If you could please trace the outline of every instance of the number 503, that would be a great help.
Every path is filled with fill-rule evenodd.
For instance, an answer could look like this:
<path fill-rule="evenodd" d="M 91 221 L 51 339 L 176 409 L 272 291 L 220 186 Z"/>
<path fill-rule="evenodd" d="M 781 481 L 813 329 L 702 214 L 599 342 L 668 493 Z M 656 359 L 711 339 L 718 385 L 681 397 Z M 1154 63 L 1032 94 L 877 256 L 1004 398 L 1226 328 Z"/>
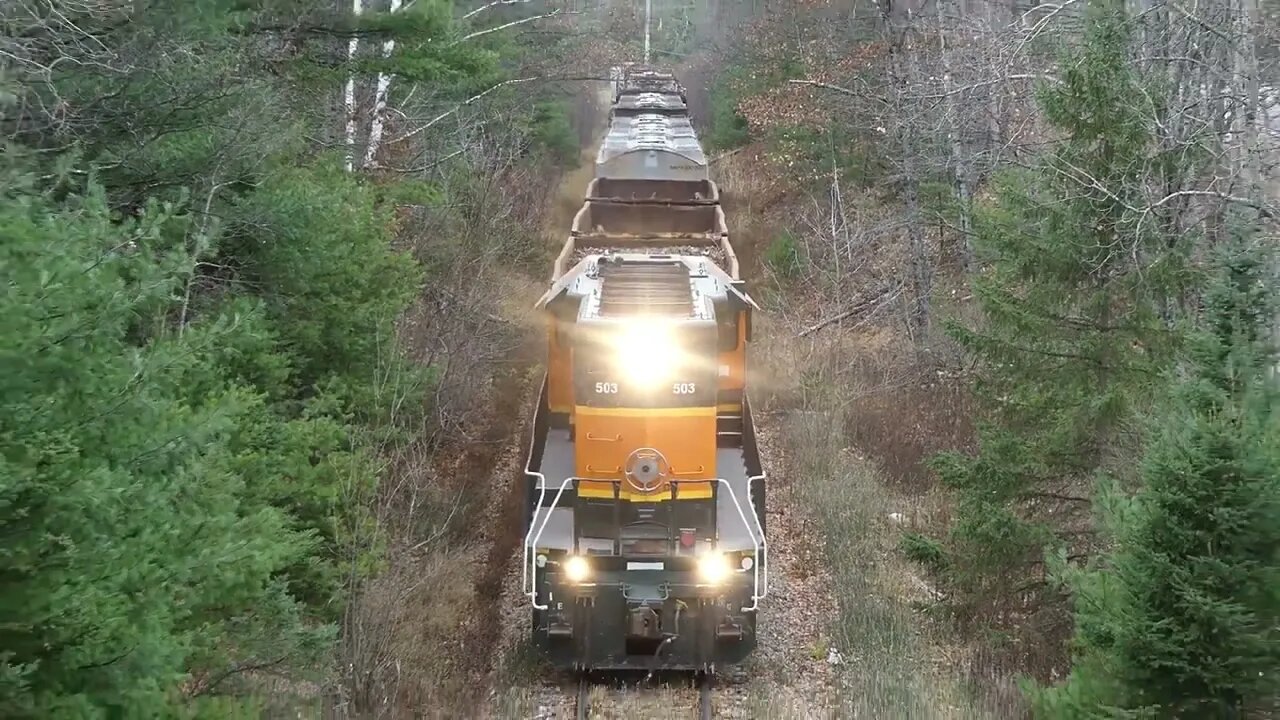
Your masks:
<path fill-rule="evenodd" d="M 696 387 L 695 383 L 676 383 L 672 385 L 673 394 L 683 395 L 696 394 Z"/>

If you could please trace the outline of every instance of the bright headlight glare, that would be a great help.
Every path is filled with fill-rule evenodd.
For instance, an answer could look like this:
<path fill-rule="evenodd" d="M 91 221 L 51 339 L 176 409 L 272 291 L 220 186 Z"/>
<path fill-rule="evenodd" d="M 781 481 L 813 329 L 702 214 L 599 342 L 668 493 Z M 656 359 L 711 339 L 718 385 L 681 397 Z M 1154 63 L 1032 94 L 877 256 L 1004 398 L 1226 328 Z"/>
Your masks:
<path fill-rule="evenodd" d="M 698 570 L 700 578 L 707 584 L 718 584 L 726 578 L 730 571 L 729 559 L 721 553 L 712 552 L 701 556 L 698 561 Z"/>
<path fill-rule="evenodd" d="M 650 386 L 668 377 L 674 365 L 674 348 L 671 347 L 670 334 L 667 329 L 657 323 L 638 323 L 626 327 L 619 338 L 617 350 L 617 360 L 620 370 L 627 380 L 644 387 Z"/>
<path fill-rule="evenodd" d="M 589 565 L 586 559 L 580 556 L 572 556 L 565 560 L 563 564 L 563 568 L 566 576 L 571 582 L 579 583 L 585 580 L 589 574 Z"/>

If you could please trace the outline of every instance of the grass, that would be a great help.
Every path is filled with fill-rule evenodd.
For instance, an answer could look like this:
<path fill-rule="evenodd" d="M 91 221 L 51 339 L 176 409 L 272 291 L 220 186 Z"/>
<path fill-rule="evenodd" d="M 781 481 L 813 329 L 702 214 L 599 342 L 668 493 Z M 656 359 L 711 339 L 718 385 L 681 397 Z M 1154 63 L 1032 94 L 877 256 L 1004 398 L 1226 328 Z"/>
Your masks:
<path fill-rule="evenodd" d="M 795 466 L 789 471 L 802 482 L 799 495 L 824 532 L 826 555 L 836 587 L 840 607 L 832 632 L 834 649 L 842 655 L 839 705 L 849 717 L 899 717 L 928 718 L 949 716 L 940 711 L 938 690 L 923 659 L 925 641 L 918 630 L 920 622 L 906 603 L 885 594 L 884 587 L 892 581 L 882 575 L 899 571 L 891 558 L 892 540 L 878 518 L 890 512 L 872 467 L 844 452 L 840 424 L 822 412 L 804 412 L 789 417 L 784 427 L 784 441 Z"/>
<path fill-rule="evenodd" d="M 930 600 L 922 569 L 909 562 L 900 549 L 903 527 L 888 518 L 892 512 L 916 517 L 920 513 L 890 488 L 890 484 L 876 463 L 853 451 L 851 438 L 859 435 L 857 403 L 850 400 L 867 394 L 857 379 L 864 373 L 850 372 L 849 348 L 839 341 L 828 344 L 791 342 L 779 361 L 786 374 L 775 374 L 771 388 L 787 409 L 779 425 L 788 476 L 796 482 L 795 494 L 823 537 L 823 557 L 829 568 L 839 608 L 831 629 L 831 648 L 842 658 L 833 670 L 838 676 L 837 716 L 852 718 L 989 718 L 969 701 L 963 689 L 963 663 L 947 661 L 950 650 L 941 631 L 925 613 Z"/>
<path fill-rule="evenodd" d="M 832 668 L 839 682 L 837 718 L 952 718 L 1021 717 L 1024 712 L 1019 694 L 1008 676 L 988 669 L 982 640 L 958 637 L 927 581 L 928 569 L 905 556 L 903 545 L 912 546 L 916 559 L 928 559 L 927 547 L 903 539 L 912 531 L 928 537 L 949 523 L 949 495 L 922 466 L 922 460 L 941 449 L 965 447 L 971 440 L 973 415 L 964 385 L 931 370 L 902 330 L 899 307 L 891 303 L 870 318 L 832 325 L 801 339 L 797 331 L 839 311 L 860 292 L 875 288 L 868 267 L 892 275 L 904 267 L 901 239 L 891 233 L 861 237 L 876 248 L 865 255 L 866 268 L 816 282 L 780 284 L 768 269 L 770 243 L 788 229 L 799 228 L 811 198 L 784 181 L 790 171 L 775 172 L 755 159 L 757 146 L 717 164 L 714 172 L 733 207 L 726 208 L 734 244 L 752 280 L 751 293 L 767 310 L 756 314 L 750 386 L 758 423 L 775 428 L 784 458 L 778 473 L 794 484 L 792 492 L 824 546 L 817 553 L 826 567 L 839 608 L 831 622 L 829 644 L 844 660 Z M 760 697 L 751 717 L 802 717 L 813 713 L 804 697 L 788 708 L 786 697 Z M 849 205 L 863 224 L 890 223 L 898 218 L 897 210 L 872 200 Z M 966 313 L 967 291 L 946 294 L 947 284 L 934 288 L 948 316 Z M 937 329 L 931 361 L 951 365 L 955 354 Z M 796 239 L 803 253 L 820 245 L 803 229 Z"/>

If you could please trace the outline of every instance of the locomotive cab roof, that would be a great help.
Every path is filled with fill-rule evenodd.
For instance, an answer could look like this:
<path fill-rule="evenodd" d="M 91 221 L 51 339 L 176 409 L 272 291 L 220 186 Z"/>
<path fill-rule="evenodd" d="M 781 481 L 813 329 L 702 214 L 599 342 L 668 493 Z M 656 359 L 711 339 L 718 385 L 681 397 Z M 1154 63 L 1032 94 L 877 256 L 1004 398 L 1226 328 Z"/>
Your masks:
<path fill-rule="evenodd" d="M 537 309 L 546 309 L 562 302 L 577 302 L 576 321 L 625 321 L 630 318 L 645 317 L 684 322 L 715 322 L 717 307 L 728 307 L 731 312 L 758 307 L 736 281 L 706 257 L 633 253 L 609 253 L 586 256 L 572 269 L 554 283 L 537 304 Z"/>

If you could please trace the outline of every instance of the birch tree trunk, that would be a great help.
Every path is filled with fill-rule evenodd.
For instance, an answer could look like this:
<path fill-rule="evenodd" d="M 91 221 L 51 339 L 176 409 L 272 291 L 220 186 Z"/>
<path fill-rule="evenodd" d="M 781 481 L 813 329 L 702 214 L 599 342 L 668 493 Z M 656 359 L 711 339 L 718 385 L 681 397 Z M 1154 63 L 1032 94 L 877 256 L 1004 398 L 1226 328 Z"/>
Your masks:
<path fill-rule="evenodd" d="M 356 128 L 355 71 L 354 62 L 358 49 L 358 38 L 353 35 L 348 44 L 348 57 L 349 71 L 344 93 L 346 116 L 346 157 L 345 168 L 347 172 L 352 172 L 354 168 Z M 353 0 L 352 11 L 354 17 L 360 18 L 363 8 L 363 0 Z"/>
<path fill-rule="evenodd" d="M 393 76 L 387 73 L 380 73 L 375 94 L 375 103 L 372 115 L 368 143 L 363 163 L 366 168 L 375 166 L 376 156 L 382 140 L 388 95 Z M 383 58 L 389 58 L 394 51 L 395 45 L 394 39 L 388 39 L 383 44 Z M 390 13 L 396 13 L 402 8 L 402 0 L 391 0 Z"/>

